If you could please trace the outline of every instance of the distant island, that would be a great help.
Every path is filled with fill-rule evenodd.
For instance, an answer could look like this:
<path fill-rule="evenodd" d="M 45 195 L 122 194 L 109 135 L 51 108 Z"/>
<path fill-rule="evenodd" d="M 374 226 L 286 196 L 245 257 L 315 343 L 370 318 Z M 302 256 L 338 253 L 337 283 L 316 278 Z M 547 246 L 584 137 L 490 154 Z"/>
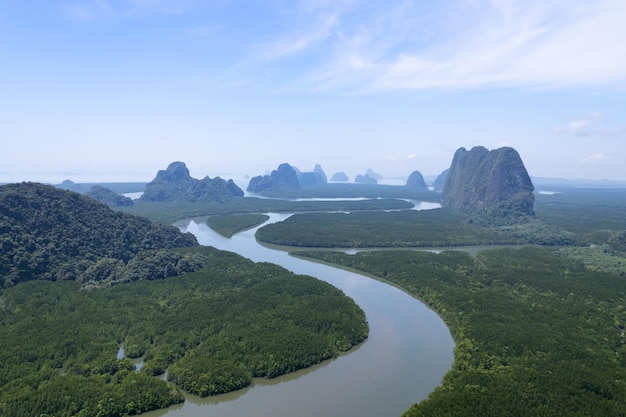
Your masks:
<path fill-rule="evenodd" d="M 334 173 L 330 181 L 337 182 L 347 182 L 349 181 L 349 177 L 344 173 L 346 172 L 336 172 L 338 173 Z"/>
<path fill-rule="evenodd" d="M 377 184 L 378 182 L 379 181 L 375 178 L 367 174 L 362 175 L 361 174 L 357 175 L 355 179 L 355 183 L 368 184 Z"/>
<path fill-rule="evenodd" d="M 129 197 L 124 196 L 115 192 L 108 188 L 98 185 L 94 185 L 90 190 L 85 193 L 85 195 L 110 206 L 128 206 L 133 205 L 133 200 Z"/>
<path fill-rule="evenodd" d="M 201 180 L 195 179 L 191 177 L 185 163 L 177 161 L 170 164 L 166 170 L 159 170 L 153 181 L 147 184 L 144 192 L 139 199 L 141 201 L 174 201 L 197 202 L 227 202 L 239 197 L 243 197 L 244 193 L 231 179 L 227 181 L 217 177 L 212 179 L 207 176 Z"/>
<path fill-rule="evenodd" d="M 287 163 L 281 163 L 278 168 L 267 175 L 254 177 L 250 179 L 247 191 L 255 193 L 261 193 L 265 191 L 291 191 L 309 187 L 315 187 L 323 185 L 327 183 L 327 179 L 326 175 L 319 164 L 315 165 L 314 170 L 310 172 L 302 172 L 296 168 Z"/>
<path fill-rule="evenodd" d="M 421 172 L 415 169 L 410 175 L 406 182 L 405 186 L 408 188 L 424 190 L 428 190 L 428 187 Z"/>

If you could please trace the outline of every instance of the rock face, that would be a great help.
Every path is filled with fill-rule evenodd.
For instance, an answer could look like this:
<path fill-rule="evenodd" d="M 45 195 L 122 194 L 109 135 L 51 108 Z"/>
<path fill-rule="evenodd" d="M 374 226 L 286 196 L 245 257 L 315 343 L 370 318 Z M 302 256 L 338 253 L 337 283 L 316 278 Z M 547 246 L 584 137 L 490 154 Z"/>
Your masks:
<path fill-rule="evenodd" d="M 365 174 L 365 176 L 368 176 L 377 180 L 378 181 L 384 178 L 383 177 L 381 174 L 375 172 L 372 168 L 368 168 Z"/>
<path fill-rule="evenodd" d="M 377 184 L 377 179 L 368 175 L 369 174 L 361 175 L 359 173 L 355 179 L 355 183 L 372 184 Z"/>
<path fill-rule="evenodd" d="M 534 215 L 534 187 L 519 154 L 512 147 L 505 147 L 490 151 L 483 147 L 475 147 L 468 151 L 464 148 L 458 149 L 455 153 L 443 191 L 442 206 L 451 208 L 469 214 L 485 215 L 494 218 L 513 218 L 530 215 Z"/>
<path fill-rule="evenodd" d="M 110 206 L 129 206 L 133 205 L 133 200 L 130 198 L 119 194 L 105 187 L 98 185 L 96 185 L 84 194 L 98 201 L 106 204 Z"/>
<path fill-rule="evenodd" d="M 302 189 L 299 181 L 297 171 L 292 166 L 287 163 L 282 163 L 276 170 L 272 171 L 270 175 L 252 177 L 246 190 L 255 193 L 261 193 L 264 191 L 273 190 L 278 191 L 295 190 Z"/>
<path fill-rule="evenodd" d="M 408 188 L 422 190 L 427 190 L 428 188 L 423 177 L 423 176 L 420 171 L 416 170 L 410 174 L 410 175 L 405 185 Z"/>
<path fill-rule="evenodd" d="M 334 174 L 333 175 L 330 181 L 337 182 L 347 182 L 349 181 L 349 177 L 344 173 L 346 172 L 338 172 Z"/>
<path fill-rule="evenodd" d="M 316 164 L 312 172 L 301 172 L 296 169 L 297 174 L 299 183 L 301 187 L 313 187 L 323 185 L 327 183 L 327 179 L 326 175 L 319 164 Z"/>
<path fill-rule="evenodd" d="M 166 170 L 160 170 L 153 181 L 147 184 L 144 193 L 139 199 L 143 201 L 175 201 L 198 202 L 227 202 L 237 197 L 243 197 L 244 193 L 231 179 L 227 181 L 217 177 L 213 179 L 209 178 L 208 176 L 201 180 L 195 179 L 190 176 L 189 171 L 183 162 L 172 162 Z"/>
<path fill-rule="evenodd" d="M 446 169 L 436 178 L 433 184 L 434 190 L 434 191 L 439 192 L 443 192 L 444 186 L 447 179 L 449 173 L 449 169 Z"/>

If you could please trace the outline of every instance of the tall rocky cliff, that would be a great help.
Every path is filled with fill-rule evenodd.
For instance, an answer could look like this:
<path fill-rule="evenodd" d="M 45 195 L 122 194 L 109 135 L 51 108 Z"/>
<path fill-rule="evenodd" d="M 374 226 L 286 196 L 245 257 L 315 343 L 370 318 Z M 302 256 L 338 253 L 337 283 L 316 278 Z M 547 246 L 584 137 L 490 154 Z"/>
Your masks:
<path fill-rule="evenodd" d="M 282 163 L 276 170 L 272 171 L 270 175 L 252 177 L 246 190 L 255 193 L 261 193 L 264 191 L 272 190 L 276 191 L 297 190 L 301 188 L 298 178 L 297 170 L 287 163 Z"/>
<path fill-rule="evenodd" d="M 490 151 L 483 147 L 477 146 L 468 151 L 463 147 L 456 151 L 444 186 L 442 205 L 472 215 L 487 216 L 493 218 L 515 218 L 523 216 L 534 215 L 534 187 L 523 163 L 517 151 L 509 146 Z"/>
<path fill-rule="evenodd" d="M 153 181 L 147 184 L 144 193 L 139 199 L 143 201 L 175 201 L 198 202 L 226 202 L 238 197 L 243 197 L 244 193 L 231 179 L 227 181 L 218 177 L 211 179 L 208 176 L 201 180 L 195 179 L 191 177 L 189 171 L 184 162 L 173 162 L 164 170 L 160 170 Z"/>
<path fill-rule="evenodd" d="M 313 171 L 309 172 L 301 172 L 296 169 L 298 176 L 298 180 L 301 187 L 314 187 L 326 184 L 327 182 L 327 177 L 325 173 L 319 164 L 316 164 Z"/>

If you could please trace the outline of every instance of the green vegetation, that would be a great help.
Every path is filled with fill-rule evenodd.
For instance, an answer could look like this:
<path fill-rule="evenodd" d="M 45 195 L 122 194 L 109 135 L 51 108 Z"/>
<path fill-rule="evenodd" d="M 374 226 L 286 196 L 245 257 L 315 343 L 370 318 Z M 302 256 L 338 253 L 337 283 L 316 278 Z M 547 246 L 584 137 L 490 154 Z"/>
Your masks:
<path fill-rule="evenodd" d="M 278 266 L 264 263 L 254 263 L 235 254 L 206 247 L 194 247 L 181 251 L 201 255 L 207 262 L 202 270 L 178 277 L 152 281 L 139 281 L 97 290 L 79 291 L 80 283 L 68 281 L 33 281 L 19 284 L 3 291 L 0 300 L 0 415 L 14 417 L 40 415 L 69 416 L 113 416 L 130 415 L 182 401 L 180 393 L 166 382 L 154 377 L 168 369 L 169 380 L 181 388 L 202 396 L 235 390 L 250 383 L 252 377 L 272 377 L 306 367 L 337 355 L 364 340 L 368 330 L 364 315 L 358 306 L 337 289 L 314 278 L 295 275 Z M 129 359 L 116 360 L 119 343 L 123 343 L 128 357 L 142 357 L 146 364 L 137 373 Z"/>
<path fill-rule="evenodd" d="M 164 224 L 170 224 L 182 218 L 196 217 L 219 214 L 265 213 L 313 211 L 356 211 L 379 210 L 401 210 L 413 208 L 414 204 L 403 200 L 388 199 L 353 200 L 331 201 L 301 201 L 281 200 L 247 197 L 243 197 L 224 203 L 199 203 L 177 202 L 149 202 L 135 201 L 134 206 L 120 207 L 115 207 L 118 210 L 146 217 L 156 222 Z"/>
<path fill-rule="evenodd" d="M 267 190 L 262 193 L 265 197 L 280 198 L 373 198 L 397 198 L 436 202 L 441 201 L 441 193 L 426 190 L 412 189 L 402 186 L 375 184 L 335 183 L 329 183 L 322 185 L 318 185 L 314 187 L 304 187 L 300 189 L 276 190 Z"/>
<path fill-rule="evenodd" d="M 179 388 L 203 396 L 235 390 L 249 384 L 253 377 L 273 377 L 318 363 L 349 349 L 367 338 L 368 329 L 364 314 L 355 303 L 334 287 L 311 277 L 297 276 L 277 266 L 249 261 L 235 254 L 197 245 L 196 238 L 171 226 L 160 226 L 144 218 L 110 210 L 107 206 L 83 195 L 39 184 L 27 183 L 0 186 L 0 416 L 117 416 L 132 415 L 183 401 Z M 131 360 L 115 358 L 121 342 L 129 359 L 142 357 L 145 365 L 137 373 Z M 153 377 L 167 371 L 169 382 Z"/>
<path fill-rule="evenodd" d="M 117 277 L 112 272 L 116 266 L 128 264 L 142 251 L 153 251 L 198 245 L 192 234 L 183 234 L 174 227 L 155 224 L 144 218 L 114 211 L 105 205 L 80 194 L 34 183 L 23 183 L 0 186 L 0 288 L 35 279 L 58 280 L 70 279 L 95 282 L 102 280 L 119 281 L 129 277 Z M 190 270 L 186 267 L 193 260 L 186 260 L 170 269 Z M 154 259 L 168 259 L 163 257 L 148 256 Z"/>
<path fill-rule="evenodd" d="M 388 212 L 320 213 L 312 213 L 296 214 L 281 222 L 268 225 L 258 230 L 256 234 L 258 240 L 267 243 L 299 247 L 427 247 L 508 244 L 523 244 L 524 240 L 469 223 L 467 217 L 447 209 L 417 211 L 412 210 Z"/>
<path fill-rule="evenodd" d="M 258 226 L 269 219 L 269 216 L 260 214 L 248 214 L 230 215 L 226 214 L 224 215 L 217 215 L 209 216 L 206 222 L 208 226 L 220 234 L 228 238 L 232 237 L 235 233 Z"/>
<path fill-rule="evenodd" d="M 128 416 L 182 401 L 181 389 L 203 396 L 240 389 L 257 376 L 272 377 L 306 367 L 346 351 L 368 337 L 364 312 L 336 288 L 309 277 L 296 276 L 275 265 L 251 262 L 234 254 L 197 246 L 194 237 L 105 206 L 80 195 L 37 184 L 14 184 L 0 187 L 0 416 Z M 121 210 L 168 224 L 179 218 L 210 215 L 208 223 L 226 235 L 260 223 L 262 212 L 349 211 L 354 213 L 305 213 L 260 229 L 256 237 L 266 242 L 303 247 L 371 247 L 454 246 L 528 243 L 568 247 L 485 250 L 474 257 L 456 250 L 439 254 L 411 251 L 360 252 L 355 255 L 325 251 L 298 252 L 302 256 L 355 269 L 391 282 L 426 302 L 445 319 L 456 340 L 454 367 L 428 399 L 406 411 L 406 416 L 626 416 L 626 260 L 626 196 L 622 190 L 563 189 L 561 194 L 537 196 L 536 217 L 507 225 L 476 221 L 445 209 L 413 212 L 411 202 L 392 199 L 353 201 L 298 201 L 240 198 L 228 203 L 141 202 Z M 408 198 L 405 187 L 331 184 L 326 187 L 302 189 L 296 197 L 370 197 Z M 144 366 L 137 372 L 130 358 L 142 358 Z M 127 358 L 116 360 L 116 353 L 123 342 Z M 167 371 L 169 382 L 154 377 Z"/>
<path fill-rule="evenodd" d="M 608 272 L 626 276 L 626 257 L 615 255 L 615 252 L 605 245 L 600 246 L 576 247 L 565 247 L 558 250 L 559 255 L 579 263 L 592 270 Z"/>
<path fill-rule="evenodd" d="M 554 195 L 537 195 L 535 211 L 538 218 L 576 234 L 581 244 L 601 244 L 612 238 L 615 232 L 622 232 L 626 230 L 626 193 L 624 189 L 593 189 L 567 188 Z"/>
<path fill-rule="evenodd" d="M 615 416 L 626 415 L 626 339 L 623 334 L 626 318 L 626 281 L 620 276 L 592 271 L 555 255 L 550 249 L 525 247 L 521 249 L 502 249 L 479 252 L 476 260 L 464 252 L 443 252 L 439 255 L 412 251 L 362 252 L 352 255 L 335 252 L 300 252 L 296 254 L 356 269 L 392 282 L 425 302 L 442 316 L 450 328 L 456 341 L 454 366 L 440 386 L 424 401 L 415 405 L 405 413 L 405 417 L 424 416 L 434 417 L 441 416 Z"/>

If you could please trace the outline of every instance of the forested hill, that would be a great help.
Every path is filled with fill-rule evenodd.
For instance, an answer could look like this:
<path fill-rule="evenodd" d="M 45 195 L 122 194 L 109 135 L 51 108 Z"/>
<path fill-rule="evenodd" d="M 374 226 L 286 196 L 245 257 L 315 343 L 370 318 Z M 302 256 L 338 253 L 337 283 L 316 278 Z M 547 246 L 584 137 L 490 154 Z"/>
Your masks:
<path fill-rule="evenodd" d="M 145 263 L 146 258 L 154 258 L 170 264 L 171 271 L 166 271 L 164 275 L 174 275 L 177 269 L 196 269 L 183 264 L 189 259 L 181 259 L 182 255 L 166 254 L 163 249 L 194 246 L 198 243 L 193 235 L 181 233 L 174 227 L 155 224 L 144 218 L 112 210 L 106 205 L 74 192 L 36 183 L 21 183 L 0 186 L 0 288 L 10 286 L 19 282 L 40 279 L 52 280 L 71 279 L 86 281 L 101 280 L 128 280 L 141 278 L 141 271 L 135 271 L 133 276 L 115 276 L 140 253 Z"/>

